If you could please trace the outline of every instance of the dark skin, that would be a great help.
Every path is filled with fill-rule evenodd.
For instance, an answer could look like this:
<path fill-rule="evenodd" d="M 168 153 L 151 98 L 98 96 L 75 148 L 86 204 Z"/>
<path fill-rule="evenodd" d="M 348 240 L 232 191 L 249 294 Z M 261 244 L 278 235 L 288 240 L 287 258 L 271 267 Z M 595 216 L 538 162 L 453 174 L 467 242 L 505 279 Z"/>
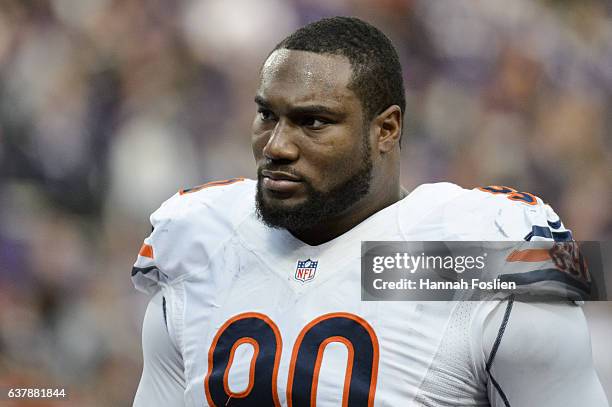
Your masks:
<path fill-rule="evenodd" d="M 362 102 L 349 86 L 353 69 L 347 57 L 282 49 L 272 53 L 263 66 L 255 101 L 259 108 L 252 127 L 252 147 L 257 166 L 270 169 L 262 180 L 264 198 L 267 202 L 289 208 L 309 199 L 303 183 L 308 183 L 317 190 L 326 192 L 353 176 L 362 164 L 364 154 L 368 154 L 372 161 L 372 179 L 368 193 L 341 213 L 306 229 L 289 230 L 295 237 L 310 245 L 319 245 L 345 233 L 375 213 L 405 197 L 399 179 L 401 120 L 401 109 L 396 105 L 391 106 L 365 124 Z M 363 151 L 364 131 L 370 142 L 370 151 Z"/>

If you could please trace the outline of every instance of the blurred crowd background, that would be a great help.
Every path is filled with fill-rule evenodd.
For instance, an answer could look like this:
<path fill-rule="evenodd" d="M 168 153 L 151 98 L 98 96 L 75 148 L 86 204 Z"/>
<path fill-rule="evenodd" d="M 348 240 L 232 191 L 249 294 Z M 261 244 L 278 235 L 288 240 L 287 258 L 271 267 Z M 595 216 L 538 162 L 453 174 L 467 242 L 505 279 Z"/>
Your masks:
<path fill-rule="evenodd" d="M 250 148 L 250 125 L 255 113 L 253 98 L 260 65 L 275 44 L 299 26 L 327 15 L 358 15 L 382 29 L 397 46 L 404 68 L 408 104 L 404 137 L 402 179 L 408 189 L 421 183 L 447 180 L 467 187 L 500 184 L 535 193 L 553 206 L 580 240 L 612 240 L 612 2 L 605 0 L 291 0 L 173 1 L 151 0 L 1 0 L 0 5 L 0 386 L 53 385 L 67 388 L 71 406 L 130 406 L 141 370 L 140 328 L 147 297 L 134 291 L 130 281 L 131 265 L 149 228 L 148 215 L 178 189 L 218 179 L 255 175 Z M 612 340 L 612 302 L 585 306 L 592 330 L 595 359 L 603 382 L 612 400 L 612 354 L 606 341 Z"/>

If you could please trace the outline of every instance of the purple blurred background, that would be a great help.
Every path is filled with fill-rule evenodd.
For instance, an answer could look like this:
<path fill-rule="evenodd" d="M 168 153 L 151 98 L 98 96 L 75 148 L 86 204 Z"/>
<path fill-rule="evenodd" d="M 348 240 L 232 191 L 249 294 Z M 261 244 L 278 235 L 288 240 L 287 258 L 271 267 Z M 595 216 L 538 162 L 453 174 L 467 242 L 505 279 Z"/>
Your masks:
<path fill-rule="evenodd" d="M 327 15 L 358 15 L 382 29 L 397 46 L 405 71 L 407 107 L 402 170 L 403 184 L 410 189 L 421 183 L 446 180 L 468 187 L 501 184 L 537 194 L 554 207 L 579 240 L 612 240 L 612 4 L 606 0 L 525 0 L 291 0 L 176 1 L 148 0 L 1 0 L 0 5 L 0 386 L 54 385 L 67 388 L 72 406 L 130 406 L 141 370 L 140 326 L 147 298 L 133 289 L 128 275 L 140 245 L 149 230 L 148 215 L 178 189 L 218 179 L 255 175 L 250 149 L 250 124 L 255 112 L 253 98 L 259 67 L 274 44 L 299 26 Z M 589 303 L 585 307 L 592 331 L 595 361 L 608 396 L 612 400 L 612 303 Z"/>

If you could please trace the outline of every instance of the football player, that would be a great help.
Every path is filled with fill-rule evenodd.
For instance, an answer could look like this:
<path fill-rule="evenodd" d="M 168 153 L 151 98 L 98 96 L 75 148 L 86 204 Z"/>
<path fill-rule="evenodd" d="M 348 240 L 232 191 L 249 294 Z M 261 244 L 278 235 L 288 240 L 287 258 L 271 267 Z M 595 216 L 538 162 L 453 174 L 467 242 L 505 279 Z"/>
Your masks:
<path fill-rule="evenodd" d="M 587 326 L 581 309 L 572 302 L 520 302 L 512 296 L 495 301 L 361 302 L 360 255 L 361 241 L 490 240 L 569 240 L 571 235 L 551 208 L 533 195 L 502 187 L 467 190 L 449 183 L 425 184 L 407 193 L 399 183 L 401 129 L 405 105 L 401 66 L 392 44 L 379 30 L 356 18 L 335 17 L 306 25 L 279 43 L 264 63 L 255 97 L 257 109 L 252 128 L 252 146 L 257 168 L 257 181 L 240 178 L 214 182 L 175 194 L 150 217 L 154 230 L 145 240 L 131 275 L 137 288 L 153 295 L 144 318 L 143 337 L 144 367 L 134 406 L 521 406 L 608 406 L 593 365 Z"/>

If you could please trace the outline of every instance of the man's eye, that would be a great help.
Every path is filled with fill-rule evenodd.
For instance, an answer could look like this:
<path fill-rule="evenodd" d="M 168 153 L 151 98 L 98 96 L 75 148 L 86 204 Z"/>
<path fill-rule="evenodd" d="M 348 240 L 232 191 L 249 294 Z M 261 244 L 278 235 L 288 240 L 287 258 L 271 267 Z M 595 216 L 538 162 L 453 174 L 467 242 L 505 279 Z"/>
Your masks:
<path fill-rule="evenodd" d="M 267 121 L 274 120 L 274 116 L 272 112 L 266 109 L 258 109 L 258 113 L 259 117 L 262 121 Z"/>
<path fill-rule="evenodd" d="M 313 117 L 303 118 L 301 125 L 305 127 L 308 127 L 312 129 L 317 129 L 322 128 L 327 125 L 331 123 L 330 122 L 323 119 Z"/>

